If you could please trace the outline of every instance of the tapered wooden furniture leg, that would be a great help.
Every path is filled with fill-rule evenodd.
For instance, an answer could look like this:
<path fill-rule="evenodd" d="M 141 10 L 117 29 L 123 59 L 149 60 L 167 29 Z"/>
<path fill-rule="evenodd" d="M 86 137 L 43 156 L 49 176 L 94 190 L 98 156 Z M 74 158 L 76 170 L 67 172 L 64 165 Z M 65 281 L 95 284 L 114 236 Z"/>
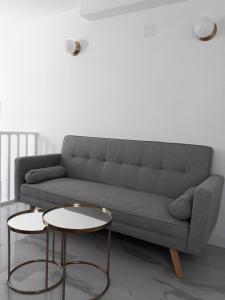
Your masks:
<path fill-rule="evenodd" d="M 181 266 L 180 260 L 179 253 L 177 250 L 171 249 L 170 248 L 170 253 L 172 261 L 176 276 L 178 277 L 176 278 L 182 278 L 184 277 L 183 272 Z"/>

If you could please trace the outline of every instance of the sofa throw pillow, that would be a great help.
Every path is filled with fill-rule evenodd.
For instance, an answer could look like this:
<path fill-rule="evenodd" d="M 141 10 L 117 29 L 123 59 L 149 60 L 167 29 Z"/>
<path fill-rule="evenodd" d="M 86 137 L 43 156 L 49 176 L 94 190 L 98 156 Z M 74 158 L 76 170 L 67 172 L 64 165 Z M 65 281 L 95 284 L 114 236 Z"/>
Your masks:
<path fill-rule="evenodd" d="M 170 214 L 175 218 L 179 220 L 186 220 L 190 218 L 191 217 L 192 209 L 193 198 L 195 187 L 192 187 L 187 190 L 187 191 L 177 198 L 170 204 L 169 209 Z"/>
<path fill-rule="evenodd" d="M 64 167 L 60 165 L 58 165 L 56 166 L 43 168 L 37 169 L 33 169 L 29 171 L 25 174 L 25 181 L 30 184 L 34 183 L 38 183 L 44 181 L 62 177 L 64 177 L 66 173 L 66 171 Z"/>

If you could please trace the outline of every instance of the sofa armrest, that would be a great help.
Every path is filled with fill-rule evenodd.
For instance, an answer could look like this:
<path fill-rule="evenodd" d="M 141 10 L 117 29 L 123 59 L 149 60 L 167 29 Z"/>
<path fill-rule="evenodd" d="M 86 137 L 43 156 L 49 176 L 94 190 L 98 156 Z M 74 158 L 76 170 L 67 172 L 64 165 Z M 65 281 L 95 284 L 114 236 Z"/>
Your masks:
<path fill-rule="evenodd" d="M 60 162 L 61 154 L 51 154 L 49 155 L 42 155 L 34 156 L 20 157 L 15 159 L 15 200 L 17 201 L 21 200 L 19 198 L 20 188 L 21 184 L 25 183 L 25 173 L 32 169 L 36 169 L 41 168 L 54 166 L 60 164 Z"/>
<path fill-rule="evenodd" d="M 223 176 L 217 175 L 212 175 L 200 184 L 196 189 L 194 193 L 192 212 L 190 223 L 190 227 L 187 248 L 187 252 L 198 255 L 202 254 L 208 242 L 211 233 L 217 221 L 220 205 L 223 188 L 224 182 Z"/>

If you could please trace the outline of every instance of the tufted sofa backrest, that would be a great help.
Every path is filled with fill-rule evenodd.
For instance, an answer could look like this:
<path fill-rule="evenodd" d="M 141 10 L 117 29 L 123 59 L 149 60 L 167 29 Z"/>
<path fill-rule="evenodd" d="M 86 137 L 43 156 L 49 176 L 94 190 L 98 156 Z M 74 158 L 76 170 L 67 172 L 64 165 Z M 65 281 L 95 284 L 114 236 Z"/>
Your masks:
<path fill-rule="evenodd" d="M 118 139 L 88 137 L 76 136 L 66 136 L 63 143 L 61 164 L 66 168 L 67 173 L 67 177 L 101 183 L 163 195 L 174 198 L 177 197 L 190 187 L 200 183 L 210 175 L 212 148 L 205 146 L 145 141 L 126 140 Z"/>

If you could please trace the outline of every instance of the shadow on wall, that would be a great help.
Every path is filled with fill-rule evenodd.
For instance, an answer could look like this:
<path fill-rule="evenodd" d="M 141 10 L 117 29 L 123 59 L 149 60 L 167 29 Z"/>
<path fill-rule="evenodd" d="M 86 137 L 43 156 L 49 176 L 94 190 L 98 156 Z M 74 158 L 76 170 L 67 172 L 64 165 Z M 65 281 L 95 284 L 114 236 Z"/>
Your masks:
<path fill-rule="evenodd" d="M 81 46 L 81 50 L 80 54 L 82 55 L 82 53 L 86 53 L 85 52 L 88 48 L 89 44 L 87 40 L 85 39 L 81 39 L 80 42 Z"/>
<path fill-rule="evenodd" d="M 220 18 L 216 21 L 218 26 L 218 34 L 217 32 L 218 37 L 223 37 L 224 39 L 225 35 L 225 17 L 221 18 Z"/>

